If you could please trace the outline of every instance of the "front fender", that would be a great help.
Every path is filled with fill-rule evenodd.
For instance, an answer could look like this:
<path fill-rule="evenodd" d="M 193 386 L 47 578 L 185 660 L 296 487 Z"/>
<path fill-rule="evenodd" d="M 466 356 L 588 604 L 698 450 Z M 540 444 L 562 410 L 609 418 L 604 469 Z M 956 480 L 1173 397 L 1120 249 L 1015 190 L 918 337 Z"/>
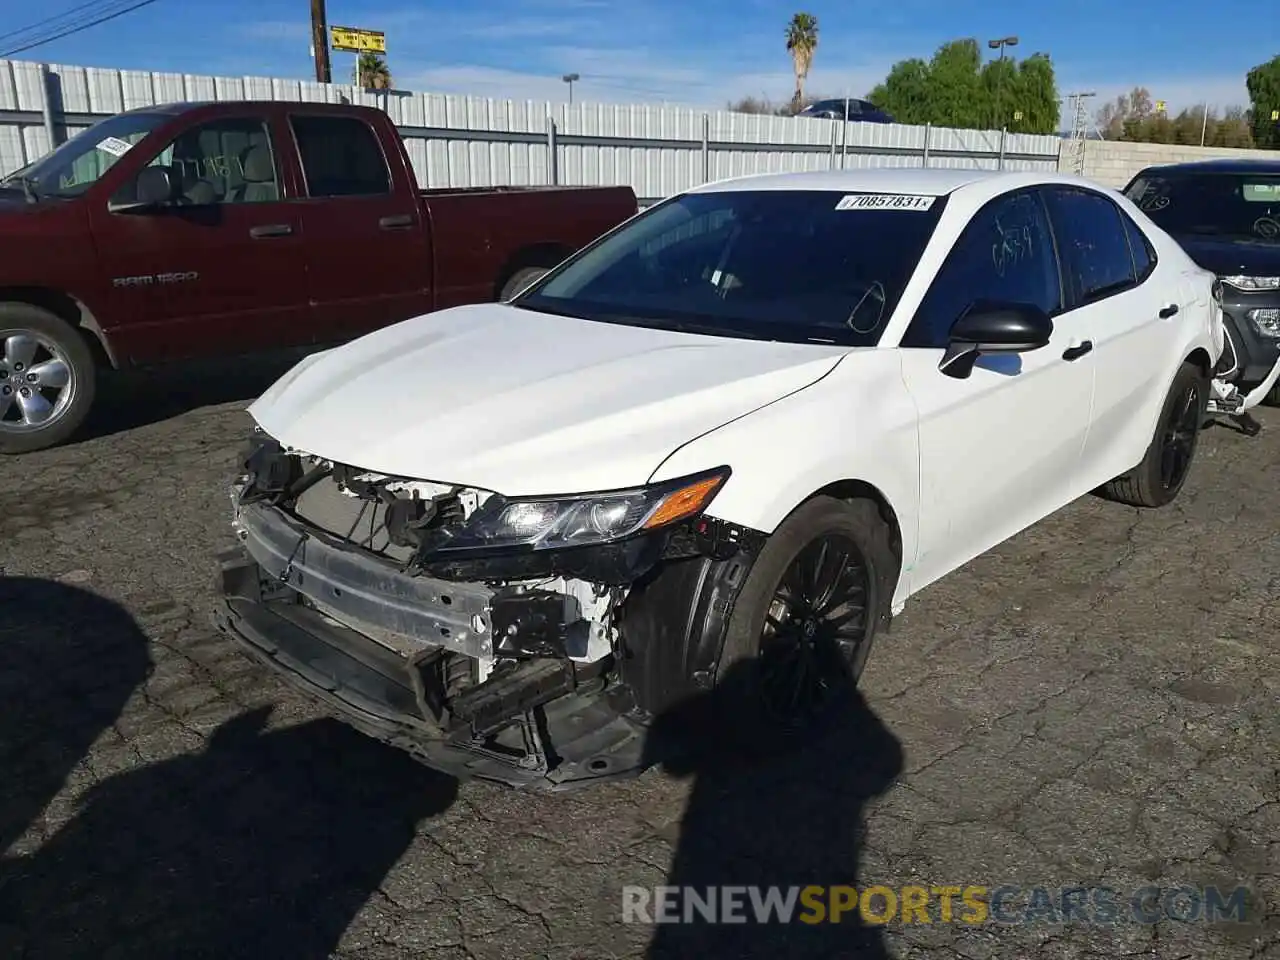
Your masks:
<path fill-rule="evenodd" d="M 917 407 L 902 383 L 900 361 L 895 350 L 877 349 L 850 353 L 830 374 L 813 385 L 693 440 L 673 453 L 654 474 L 653 481 L 679 477 L 710 466 L 729 463 L 733 474 L 709 507 L 708 515 L 770 535 L 797 506 L 825 488 L 853 481 L 876 489 L 897 518 L 902 542 L 903 563 L 894 600 L 895 609 L 911 594 L 910 575 L 918 550 L 918 507 L 920 491 Z"/>

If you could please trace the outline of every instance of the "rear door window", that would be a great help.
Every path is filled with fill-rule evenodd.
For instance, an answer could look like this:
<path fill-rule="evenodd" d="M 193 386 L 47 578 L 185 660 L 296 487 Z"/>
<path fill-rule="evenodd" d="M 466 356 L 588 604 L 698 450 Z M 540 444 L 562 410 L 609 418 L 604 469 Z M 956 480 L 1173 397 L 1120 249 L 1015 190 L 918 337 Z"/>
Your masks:
<path fill-rule="evenodd" d="M 1091 191 L 1054 186 L 1046 194 L 1072 306 L 1086 305 L 1132 288 L 1137 282 L 1133 256 L 1122 214 L 1117 205 L 1107 198 Z"/>
<path fill-rule="evenodd" d="M 349 117 L 293 115 L 290 120 L 302 165 L 308 197 L 385 196 L 392 192 L 390 175 L 385 155 L 375 132 L 366 122 Z"/>

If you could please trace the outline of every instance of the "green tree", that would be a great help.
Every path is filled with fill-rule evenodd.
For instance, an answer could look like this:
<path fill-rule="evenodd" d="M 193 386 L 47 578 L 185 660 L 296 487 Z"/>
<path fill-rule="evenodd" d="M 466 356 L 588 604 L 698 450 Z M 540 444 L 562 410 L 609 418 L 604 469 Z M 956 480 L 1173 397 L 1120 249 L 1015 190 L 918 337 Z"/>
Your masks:
<path fill-rule="evenodd" d="M 792 58 L 795 81 L 795 90 L 792 102 L 797 112 L 804 100 L 804 84 L 812 65 L 818 43 L 818 21 L 812 14 L 800 12 L 794 15 L 788 25 L 786 32 L 786 48 Z"/>
<path fill-rule="evenodd" d="M 1018 78 L 1015 87 L 1017 96 L 1013 101 L 1013 114 L 1006 113 L 1005 120 L 1013 132 L 1044 134 L 1059 132 L 1060 116 L 1059 93 L 1054 70 L 1048 54 L 1036 53 L 1018 63 Z M 1020 112 L 1021 120 L 1015 115 Z"/>
<path fill-rule="evenodd" d="M 356 85 L 364 89 L 376 89 L 383 90 L 392 88 L 392 77 L 388 66 L 384 58 L 371 51 L 365 51 L 360 54 L 353 78 Z"/>
<path fill-rule="evenodd" d="M 896 62 L 885 81 L 872 90 L 867 98 L 902 123 L 929 124 L 958 128 L 997 129 L 1004 127 L 1017 132 L 1049 134 L 1058 132 L 1060 110 L 1055 75 L 1049 56 L 1039 52 L 1019 62 L 1007 57 L 983 63 L 981 49 L 975 39 L 961 39 L 941 45 L 928 62 L 918 58 Z"/>
<path fill-rule="evenodd" d="M 1257 146 L 1269 149 L 1280 149 L 1280 122 L 1272 119 L 1273 112 L 1280 111 L 1280 54 L 1267 62 L 1259 65 L 1249 71 L 1246 78 L 1246 85 L 1251 103 L 1252 134 Z"/>

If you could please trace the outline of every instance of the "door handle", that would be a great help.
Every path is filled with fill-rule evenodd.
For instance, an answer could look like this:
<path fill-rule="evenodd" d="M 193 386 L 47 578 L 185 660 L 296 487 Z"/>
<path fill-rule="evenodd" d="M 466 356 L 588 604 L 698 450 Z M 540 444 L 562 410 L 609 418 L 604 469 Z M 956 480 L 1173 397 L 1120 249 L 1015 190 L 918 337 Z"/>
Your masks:
<path fill-rule="evenodd" d="M 1073 361 L 1089 353 L 1093 348 L 1093 343 L 1087 340 L 1076 346 L 1068 347 L 1063 353 L 1063 359 L 1067 361 Z"/>
<path fill-rule="evenodd" d="M 1179 311 L 1179 306 L 1175 303 L 1162 308 L 1159 312 L 1159 317 L 1162 319 L 1166 319 L 1176 315 Z"/>
<path fill-rule="evenodd" d="M 292 235 L 293 230 L 292 226 L 288 224 L 272 224 L 253 227 L 249 232 L 252 239 L 259 239 Z"/>
<path fill-rule="evenodd" d="M 384 230 L 403 229 L 414 226 L 414 219 L 412 215 L 406 214 L 382 217 L 379 221 L 379 228 Z"/>

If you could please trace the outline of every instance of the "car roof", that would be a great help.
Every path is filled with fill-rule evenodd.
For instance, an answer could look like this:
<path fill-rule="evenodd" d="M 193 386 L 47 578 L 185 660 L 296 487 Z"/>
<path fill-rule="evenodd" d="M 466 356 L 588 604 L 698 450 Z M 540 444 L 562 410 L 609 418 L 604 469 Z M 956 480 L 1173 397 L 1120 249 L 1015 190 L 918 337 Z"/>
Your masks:
<path fill-rule="evenodd" d="M 1198 173 L 1213 174 L 1280 174 L 1280 159 L 1275 160 L 1247 158 L 1220 158 L 1216 159 L 1150 166 L 1143 169 L 1140 175 L 1153 174 L 1194 174 Z"/>
<path fill-rule="evenodd" d="M 882 192 L 943 196 L 968 187 L 1011 188 L 1041 184 L 1081 185 L 1096 191 L 1103 189 L 1096 183 L 1077 176 L 1049 171 L 999 171 L 972 169 L 879 167 L 859 169 L 749 175 L 711 182 L 691 189 L 690 193 L 734 191 L 815 191 Z"/>

